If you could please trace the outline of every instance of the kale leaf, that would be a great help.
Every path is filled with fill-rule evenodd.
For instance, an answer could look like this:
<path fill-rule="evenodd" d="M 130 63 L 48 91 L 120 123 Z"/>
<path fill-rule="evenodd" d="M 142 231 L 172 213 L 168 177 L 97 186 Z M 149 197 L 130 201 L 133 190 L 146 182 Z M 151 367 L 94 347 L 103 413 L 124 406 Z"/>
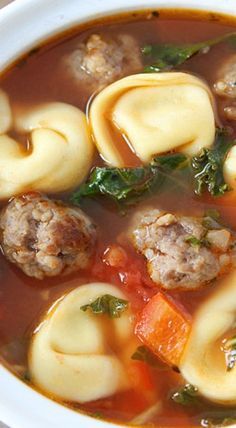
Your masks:
<path fill-rule="evenodd" d="M 91 417 L 98 419 L 104 419 L 104 416 L 102 412 L 98 411 L 97 412 L 93 412 L 89 414 Z"/>
<path fill-rule="evenodd" d="M 81 186 L 79 190 L 73 197 L 74 202 L 80 202 L 81 199 L 86 196 L 93 197 L 99 195 L 106 195 L 118 201 L 127 201 L 128 197 L 133 197 L 143 193 L 143 192 L 148 191 L 153 183 L 158 183 L 162 180 L 159 176 L 158 170 L 154 170 L 149 166 L 145 167 L 125 168 L 96 167 L 85 184 Z"/>
<path fill-rule="evenodd" d="M 198 390 L 195 386 L 194 386 L 190 384 L 186 384 L 186 385 L 182 387 L 177 391 L 176 391 L 171 395 L 171 399 L 178 404 L 180 404 L 186 406 L 193 405 L 191 404 L 196 404 L 198 401 L 198 396 L 197 398 Z"/>
<path fill-rule="evenodd" d="M 197 250 L 199 250 L 200 247 L 210 247 L 211 245 L 209 241 L 204 237 L 200 239 L 193 235 L 187 235 L 185 239 L 185 242 L 188 242 L 191 246 Z"/>
<path fill-rule="evenodd" d="M 236 421 L 236 414 L 235 410 L 229 409 L 224 410 L 220 411 L 213 409 L 211 413 L 212 413 L 212 416 L 208 416 L 206 413 L 206 416 L 201 419 L 201 426 L 207 428 L 221 428 L 233 425 Z"/>
<path fill-rule="evenodd" d="M 189 243 L 192 247 L 198 249 L 203 246 L 204 247 L 210 247 L 210 244 L 208 240 L 204 237 L 200 239 L 199 239 L 193 235 L 189 235 L 185 237 L 185 242 Z"/>
<path fill-rule="evenodd" d="M 182 64 L 194 55 L 208 48 L 224 41 L 229 41 L 233 46 L 236 41 L 236 33 L 234 32 L 212 39 L 203 42 L 191 44 L 182 44 L 178 45 L 170 44 L 157 44 L 147 45 L 143 47 L 142 51 L 143 55 L 150 59 L 154 61 L 154 63 L 150 65 L 145 67 L 145 72 L 158 72 L 171 69 Z"/>
<path fill-rule="evenodd" d="M 131 359 L 145 362 L 146 363 L 152 367 L 155 368 L 162 368 L 160 369 L 166 368 L 166 365 L 159 360 L 146 346 L 138 346 L 136 350 L 131 357 Z"/>
<path fill-rule="evenodd" d="M 235 409 L 229 408 L 217 408 L 213 405 L 210 406 L 208 402 L 208 409 L 209 410 L 205 411 L 206 403 L 202 397 L 198 393 L 198 389 L 194 386 L 190 384 L 186 384 L 186 385 L 182 387 L 173 394 L 170 398 L 178 404 L 185 406 L 197 406 L 199 410 L 201 415 L 200 426 L 207 428 L 220 428 L 228 426 L 236 422 L 236 413 Z"/>
<path fill-rule="evenodd" d="M 224 162 L 228 153 L 232 146 L 236 144 L 236 140 L 232 142 L 229 140 L 227 132 L 223 129 L 217 130 L 216 138 L 215 142 L 212 148 L 203 148 L 200 153 L 192 158 L 192 166 L 194 173 L 195 193 L 200 196 L 206 188 L 212 196 L 221 196 L 226 192 L 230 190 L 229 184 L 225 183 L 223 172 L 223 168 Z"/>
<path fill-rule="evenodd" d="M 191 246 L 194 247 L 200 247 L 201 245 L 201 240 L 197 238 L 193 235 L 190 235 L 185 238 L 185 242 L 190 243 Z"/>
<path fill-rule="evenodd" d="M 110 197 L 118 203 L 126 205 L 134 204 L 144 194 L 149 195 L 157 192 L 165 181 L 170 178 L 171 172 L 185 167 L 188 161 L 186 156 L 181 153 L 175 153 L 156 157 L 149 165 L 132 168 L 124 168 L 96 167 L 92 172 L 87 182 L 82 185 L 79 190 L 72 195 L 72 202 L 79 205 L 84 197 L 94 197 L 100 195 L 104 195 Z"/>
<path fill-rule="evenodd" d="M 231 417 L 221 420 L 217 420 L 213 418 L 213 419 L 204 420 L 204 425 L 202 426 L 206 426 L 209 428 L 219 428 L 228 427 L 234 425 L 236 421 L 236 418 L 229 418 Z"/>
<path fill-rule="evenodd" d="M 22 380 L 27 383 L 31 381 L 31 376 L 29 371 L 27 370 L 26 369 L 22 376 Z"/>
<path fill-rule="evenodd" d="M 125 300 L 108 294 L 106 294 L 99 297 L 93 302 L 89 304 L 83 305 L 80 309 L 85 312 L 89 309 L 95 314 L 106 314 L 111 318 L 119 318 L 123 312 L 127 309 L 129 303 Z"/>
<path fill-rule="evenodd" d="M 193 157 L 191 161 L 187 156 L 181 153 L 172 153 L 155 157 L 149 165 L 130 168 L 102 167 L 95 167 L 92 171 L 87 181 L 72 195 L 71 200 L 74 204 L 80 205 L 83 199 L 87 197 L 91 198 L 101 196 L 105 196 L 113 200 L 121 207 L 133 205 L 142 198 L 156 194 L 171 184 L 176 188 L 186 189 L 191 186 L 190 182 L 194 181 L 194 187 L 196 195 L 200 195 L 207 189 L 212 196 L 219 196 L 230 190 L 229 184 L 225 183 L 223 172 L 223 166 L 227 155 L 231 147 L 236 144 L 236 141 L 230 141 L 226 130 L 220 128 L 216 134 L 215 144 L 210 148 L 205 148 L 201 150 L 199 154 Z M 204 220 L 209 221 L 209 216 Z M 212 223 L 214 219 L 210 219 Z"/>

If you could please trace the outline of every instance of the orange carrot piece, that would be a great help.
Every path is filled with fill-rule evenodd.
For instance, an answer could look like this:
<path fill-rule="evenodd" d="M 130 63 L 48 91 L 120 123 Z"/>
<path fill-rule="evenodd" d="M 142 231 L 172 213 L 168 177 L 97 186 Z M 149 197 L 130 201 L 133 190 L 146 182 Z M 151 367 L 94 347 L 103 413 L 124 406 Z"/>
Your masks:
<path fill-rule="evenodd" d="M 163 361 L 172 366 L 178 366 L 186 343 L 190 334 L 191 324 L 189 315 L 186 312 L 183 307 L 177 304 L 169 297 L 161 293 L 158 293 L 150 299 L 150 300 L 144 308 L 141 313 L 135 327 L 135 333 L 144 344 Z"/>

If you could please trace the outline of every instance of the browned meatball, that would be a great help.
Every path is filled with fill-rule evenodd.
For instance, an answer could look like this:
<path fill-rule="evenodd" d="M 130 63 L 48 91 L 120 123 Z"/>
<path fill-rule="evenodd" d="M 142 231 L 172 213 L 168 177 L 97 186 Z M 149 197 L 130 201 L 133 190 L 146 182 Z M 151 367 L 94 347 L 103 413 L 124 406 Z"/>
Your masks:
<path fill-rule="evenodd" d="M 217 80 L 214 85 L 214 89 L 217 95 L 225 98 L 229 98 L 229 105 L 224 108 L 225 117 L 229 120 L 236 120 L 236 55 L 232 54 L 222 65 L 218 72 Z"/>
<path fill-rule="evenodd" d="M 217 277 L 223 269 L 232 262 L 231 258 L 227 253 L 231 239 L 231 235 L 229 231 L 225 229 L 217 230 L 208 230 L 202 226 L 201 219 L 174 215 L 170 213 L 164 213 L 158 210 L 150 210 L 139 216 L 139 219 L 132 233 L 132 238 L 136 249 L 146 257 L 149 271 L 152 280 L 167 289 L 174 289 L 176 288 L 189 290 L 197 288 Z"/>
<path fill-rule="evenodd" d="M 135 73 L 142 70 L 142 64 L 140 50 L 137 43 L 133 37 L 129 35 L 123 34 L 118 35 L 112 38 L 104 35 L 92 34 L 85 43 L 80 43 L 74 51 L 66 57 L 64 63 L 70 75 L 74 80 L 83 81 L 88 84 L 90 89 L 94 90 L 110 83 L 126 75 Z"/>
<path fill-rule="evenodd" d="M 221 96 L 233 98 L 236 98 L 236 56 L 235 54 L 231 56 L 230 56 L 228 60 L 221 65 L 223 66 L 219 69 L 218 74 L 218 78 L 214 86 L 215 90 L 216 93 Z"/>
<path fill-rule="evenodd" d="M 79 209 L 71 206 L 67 206 L 59 202 L 50 200 L 42 195 L 32 193 L 19 197 L 13 199 L 4 210 L 1 215 L 0 226 L 2 231 L 1 242 L 4 253 L 7 259 L 14 263 L 28 275 L 42 280 L 45 276 L 55 276 L 62 273 L 65 274 L 87 267 L 92 254 L 96 238 L 96 229 L 90 218 Z"/>

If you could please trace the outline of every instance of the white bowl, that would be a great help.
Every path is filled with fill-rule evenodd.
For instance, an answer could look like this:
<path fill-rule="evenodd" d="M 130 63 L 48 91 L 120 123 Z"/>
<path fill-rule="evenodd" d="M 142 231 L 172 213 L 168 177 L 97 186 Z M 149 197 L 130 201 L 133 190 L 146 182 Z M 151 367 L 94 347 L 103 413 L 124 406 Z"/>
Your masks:
<path fill-rule="evenodd" d="M 0 55 L 0 72 L 4 69 L 21 54 L 38 45 L 38 43 L 76 24 L 92 19 L 122 11 L 150 8 L 188 8 L 221 12 L 236 16 L 236 0 L 188 0 L 78 0 L 15 0 L 14 2 L 0 11 L 0 38 L 1 42 Z M 4 367 L 0 366 L 0 420 L 14 428 L 110 428 L 119 426 L 111 424 L 82 415 L 52 401 L 35 391 L 7 371 Z"/>

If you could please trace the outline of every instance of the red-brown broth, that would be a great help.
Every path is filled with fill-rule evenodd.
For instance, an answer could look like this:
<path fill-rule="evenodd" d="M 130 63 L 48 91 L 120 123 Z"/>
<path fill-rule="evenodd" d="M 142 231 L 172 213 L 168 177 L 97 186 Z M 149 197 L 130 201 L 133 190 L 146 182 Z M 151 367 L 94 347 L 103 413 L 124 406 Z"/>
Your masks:
<path fill-rule="evenodd" d="M 157 286 L 149 279 L 143 258 L 137 255 L 123 236 L 135 209 L 130 209 L 126 216 L 121 216 L 113 205 L 101 198 L 97 201 L 88 201 L 84 203 L 83 208 L 99 226 L 99 241 L 92 268 L 88 271 L 78 272 L 68 277 L 58 277 L 41 281 L 27 277 L 17 268 L 7 262 L 3 255 L 0 256 L 0 357 L 3 364 L 22 378 L 27 377 L 27 356 L 29 341 L 35 328 L 39 323 L 42 316 L 56 299 L 78 285 L 95 280 L 109 281 L 121 287 L 127 294 L 135 311 L 138 312 L 157 290 Z M 85 111 L 88 100 L 88 93 L 83 85 L 77 85 L 63 74 L 59 64 L 63 55 L 72 51 L 78 42 L 86 39 L 90 33 L 105 32 L 111 35 L 118 31 L 132 34 L 139 42 L 140 46 L 153 42 L 187 43 L 204 40 L 236 30 L 236 23 L 232 20 L 199 13 L 164 11 L 157 17 L 143 13 L 124 16 L 105 20 L 79 28 L 67 35 L 41 47 L 38 51 L 23 59 L 1 76 L 0 84 L 14 102 L 28 106 L 47 101 L 63 101 L 77 106 Z M 163 371 L 150 369 L 152 386 L 143 391 L 133 390 L 85 405 L 65 404 L 94 415 L 97 414 L 106 419 L 121 422 L 128 422 L 145 409 L 159 400 L 163 400 L 163 409 L 160 415 L 151 421 L 155 427 L 180 427 L 199 426 L 200 421 L 207 411 L 213 414 L 220 410 L 207 402 L 202 408 L 184 408 L 169 399 L 171 391 L 184 381 L 179 374 L 170 369 Z M 180 195 L 173 192 L 164 193 L 145 202 L 141 205 L 153 205 L 187 214 L 199 214 L 209 207 L 217 208 L 231 227 L 236 228 L 235 208 L 234 204 L 224 206 L 219 200 L 208 197 L 197 198 L 190 189 Z M 193 72 L 203 78 L 212 86 L 219 65 L 233 50 L 225 43 L 211 49 L 207 55 L 197 55 L 183 65 L 180 70 Z M 125 268 L 119 270 L 108 266 L 102 260 L 105 249 L 110 245 L 118 242 L 127 250 L 129 262 Z M 169 293 L 177 299 L 193 314 L 197 307 L 212 291 L 213 285 L 194 292 L 175 292 Z M 233 137 L 236 132 L 236 125 L 224 119 L 223 108 L 228 102 L 224 99 L 217 98 L 218 112 L 222 124 L 231 128 Z M 16 135 L 22 142 L 26 142 L 26 136 Z M 97 157 L 93 164 L 102 164 L 102 160 Z M 68 195 L 63 195 L 66 200 Z"/>

